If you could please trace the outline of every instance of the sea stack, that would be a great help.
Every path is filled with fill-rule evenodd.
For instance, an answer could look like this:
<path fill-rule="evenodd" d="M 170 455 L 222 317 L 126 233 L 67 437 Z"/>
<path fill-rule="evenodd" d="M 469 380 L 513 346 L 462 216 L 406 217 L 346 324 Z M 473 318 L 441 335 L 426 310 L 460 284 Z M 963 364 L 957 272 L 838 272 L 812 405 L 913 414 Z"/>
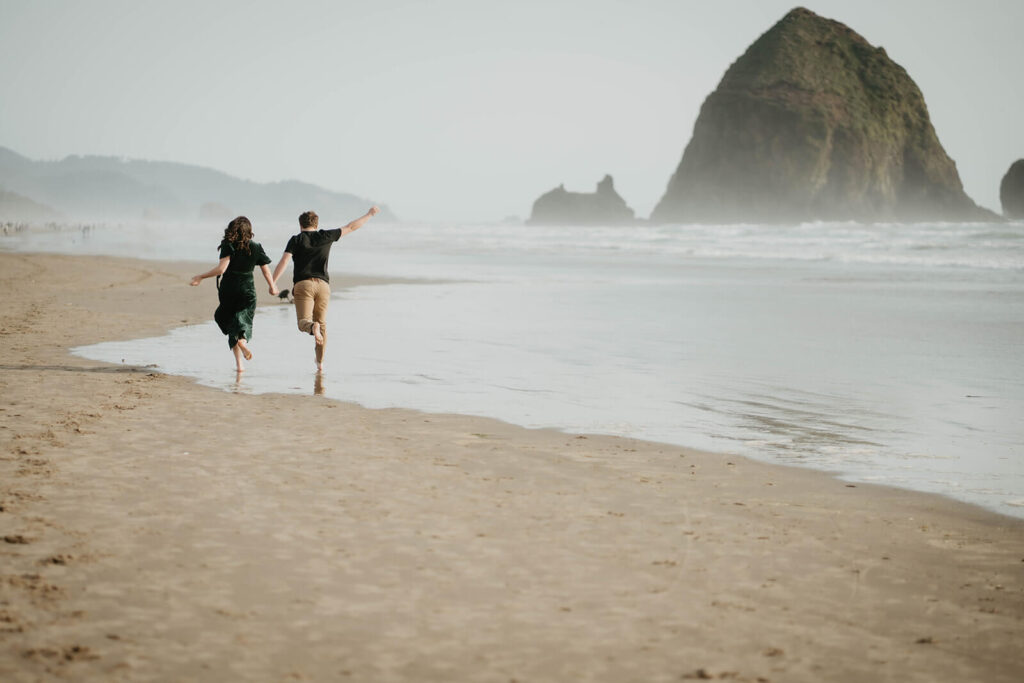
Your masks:
<path fill-rule="evenodd" d="M 1000 185 L 1000 198 L 1004 216 L 1010 219 L 1024 219 L 1024 159 L 1019 159 L 1012 164 L 1003 178 Z"/>
<path fill-rule="evenodd" d="M 847 26 L 797 7 L 755 41 L 731 67 L 703 104 L 690 141 L 664 195 L 652 214 L 652 221 L 690 223 L 840 221 L 990 220 L 996 215 L 977 206 L 965 193 L 954 162 L 945 152 L 934 131 L 922 93 L 905 70 Z"/>
<path fill-rule="evenodd" d="M 534 202 L 531 215 L 527 223 L 531 225 L 555 224 L 570 225 L 614 225 L 633 222 L 635 217 L 634 211 L 628 207 L 625 201 L 615 190 L 611 175 L 607 175 L 597 185 L 596 193 L 579 193 L 566 191 L 563 184 L 542 195 Z"/>

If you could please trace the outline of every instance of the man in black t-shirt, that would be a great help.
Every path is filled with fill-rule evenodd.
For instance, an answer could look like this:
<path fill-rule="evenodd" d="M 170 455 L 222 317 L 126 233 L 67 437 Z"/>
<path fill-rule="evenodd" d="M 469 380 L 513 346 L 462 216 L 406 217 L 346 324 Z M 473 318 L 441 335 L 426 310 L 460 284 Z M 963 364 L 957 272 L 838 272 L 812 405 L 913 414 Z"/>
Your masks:
<path fill-rule="evenodd" d="M 294 258 L 293 281 L 293 294 L 299 330 L 313 336 L 315 341 L 315 353 L 318 372 L 323 370 L 323 358 L 326 341 L 326 316 L 330 295 L 328 264 L 331 246 L 341 237 L 360 228 L 380 210 L 375 205 L 363 216 L 338 229 L 318 230 L 318 217 L 316 213 L 308 211 L 299 216 L 300 232 L 289 239 L 281 259 L 274 269 L 273 276 L 272 294 L 277 281 L 290 261 Z"/>

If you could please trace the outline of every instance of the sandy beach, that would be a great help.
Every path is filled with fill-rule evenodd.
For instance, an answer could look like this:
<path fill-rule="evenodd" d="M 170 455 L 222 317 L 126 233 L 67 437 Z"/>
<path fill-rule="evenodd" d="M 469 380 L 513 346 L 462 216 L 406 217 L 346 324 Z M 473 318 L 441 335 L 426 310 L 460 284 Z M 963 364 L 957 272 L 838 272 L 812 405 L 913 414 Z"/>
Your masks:
<path fill-rule="evenodd" d="M 172 327 L 212 319 L 214 287 L 187 287 L 196 265 L 109 258 L 0 253 L 0 537 L 0 680 L 151 681 L 672 681 L 702 679 L 746 681 L 1024 681 L 1024 522 L 935 496 L 842 481 L 823 473 L 620 438 L 528 430 L 484 418 L 362 408 L 317 397 L 310 377 L 309 396 L 230 394 L 140 367 L 104 365 L 72 356 L 67 349 L 82 344 L 160 335 Z M 259 346 L 260 313 L 256 314 L 253 366 L 274 349 Z M 343 369 L 329 360 L 328 381 L 343 381 Z"/>

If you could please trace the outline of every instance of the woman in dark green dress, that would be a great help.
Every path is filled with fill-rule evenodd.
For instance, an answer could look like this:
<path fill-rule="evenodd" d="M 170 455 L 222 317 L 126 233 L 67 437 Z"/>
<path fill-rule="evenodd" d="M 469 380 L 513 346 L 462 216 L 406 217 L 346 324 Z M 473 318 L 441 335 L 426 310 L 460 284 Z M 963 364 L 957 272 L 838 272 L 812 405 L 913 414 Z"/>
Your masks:
<path fill-rule="evenodd" d="M 250 221 L 245 216 L 240 216 L 228 223 L 220 248 L 219 264 L 209 271 L 194 277 L 189 284 L 197 287 L 204 278 L 218 277 L 219 305 L 214 314 L 215 320 L 223 333 L 228 336 L 228 343 L 234 355 L 238 372 L 244 371 L 242 359 L 250 360 L 253 356 L 246 342 L 252 337 L 252 326 L 256 305 L 256 295 L 252 270 L 259 265 L 273 295 L 277 293 L 268 264 L 271 262 L 260 244 L 252 240 L 252 229 Z"/>

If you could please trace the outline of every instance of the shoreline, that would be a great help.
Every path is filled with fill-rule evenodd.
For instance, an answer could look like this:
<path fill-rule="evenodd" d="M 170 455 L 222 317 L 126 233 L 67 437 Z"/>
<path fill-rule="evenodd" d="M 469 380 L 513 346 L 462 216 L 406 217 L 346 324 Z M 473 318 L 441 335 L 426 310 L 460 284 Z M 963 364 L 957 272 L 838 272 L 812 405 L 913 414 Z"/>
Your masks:
<path fill-rule="evenodd" d="M 0 277 L 10 294 L 0 309 L 0 343 L 3 347 L 0 512 L 6 542 L 0 545 L 0 674 L 10 681 L 69 676 L 84 680 L 160 678 L 335 678 L 348 671 L 353 680 L 674 680 L 699 673 L 738 680 L 858 680 L 932 674 L 931 680 L 1018 680 L 1024 671 L 1016 651 L 1024 631 L 1024 521 L 946 497 L 874 484 L 847 484 L 830 473 L 624 438 L 526 429 L 487 418 L 367 408 L 312 396 L 231 394 L 178 377 L 90 362 L 67 349 L 94 342 L 160 335 L 173 327 L 210 320 L 215 301 L 208 288 L 186 286 L 195 264 L 0 252 Z M 338 277 L 344 287 L 373 280 Z"/>
<path fill-rule="evenodd" d="M 377 394 L 336 388 L 350 384 L 351 370 L 362 367 L 359 362 L 345 364 L 340 385 L 333 386 L 331 374 L 325 376 L 326 381 L 308 381 L 304 373 L 296 376 L 294 366 L 282 374 L 279 367 L 274 378 L 268 379 L 257 366 L 254 374 L 246 373 L 240 382 L 234 382 L 235 373 L 220 373 L 217 363 L 181 363 L 193 354 L 219 358 L 206 344 L 218 335 L 211 319 L 204 323 L 214 331 L 189 330 L 194 324 L 172 327 L 172 334 L 146 338 L 144 353 L 121 340 L 114 341 L 115 350 L 90 352 L 88 346 L 71 349 L 75 354 L 96 362 L 135 363 L 147 367 L 156 367 L 157 371 L 192 378 L 202 385 L 227 391 L 260 394 L 302 395 L 311 391 L 332 399 L 372 408 L 390 407 L 430 413 L 447 413 L 469 417 L 490 417 L 527 429 L 548 428 L 568 434 L 620 436 L 672 448 L 678 447 L 718 454 L 749 458 L 762 463 L 815 470 L 851 484 L 886 486 L 902 490 L 938 495 L 946 499 L 978 506 L 990 512 L 1017 519 L 1024 519 L 1024 512 L 1019 495 L 1002 490 L 977 493 L 986 482 L 968 479 L 957 482 L 947 481 L 945 486 L 931 485 L 948 474 L 926 468 L 902 479 L 891 457 L 882 456 L 880 467 L 850 466 L 848 462 L 827 461 L 814 452 L 793 454 L 769 446 L 749 447 L 720 438 L 713 443 L 693 429 L 680 431 L 672 436 L 662 432 L 663 440 L 641 428 L 625 433 L 585 426 L 556 418 L 530 420 L 479 402 L 459 405 L 457 401 L 392 401 Z M 281 321 L 291 312 L 291 306 L 281 309 L 282 304 L 271 298 L 272 303 L 262 302 L 260 310 L 271 318 L 262 324 L 257 344 L 266 344 L 265 330 L 278 335 L 271 343 L 276 355 L 282 348 L 294 353 L 292 324 L 282 333 Z M 446 284 L 457 280 L 362 275 L 356 274 L 335 282 L 337 292 L 350 288 L 381 285 L 429 285 Z M 172 339 L 172 347 L 190 349 L 174 357 L 150 342 L 166 343 Z M 415 373 L 419 365 L 406 363 L 406 373 Z M 843 435 L 838 432 L 832 435 L 831 443 L 841 442 Z M 788 385 L 784 381 L 777 386 L 783 393 Z M 374 348 L 375 355 L 389 355 L 378 348 Z M 283 361 L 278 358 L 270 361 L 272 366 Z M 396 390 L 390 395 L 408 397 Z M 345 320 L 338 319 L 332 324 L 344 324 Z M 204 340 L 197 349 L 196 339 Z M 735 434 L 723 432 L 738 441 Z M 828 446 L 829 436 L 821 440 Z M 160 366 L 145 364 L 156 361 Z"/>

